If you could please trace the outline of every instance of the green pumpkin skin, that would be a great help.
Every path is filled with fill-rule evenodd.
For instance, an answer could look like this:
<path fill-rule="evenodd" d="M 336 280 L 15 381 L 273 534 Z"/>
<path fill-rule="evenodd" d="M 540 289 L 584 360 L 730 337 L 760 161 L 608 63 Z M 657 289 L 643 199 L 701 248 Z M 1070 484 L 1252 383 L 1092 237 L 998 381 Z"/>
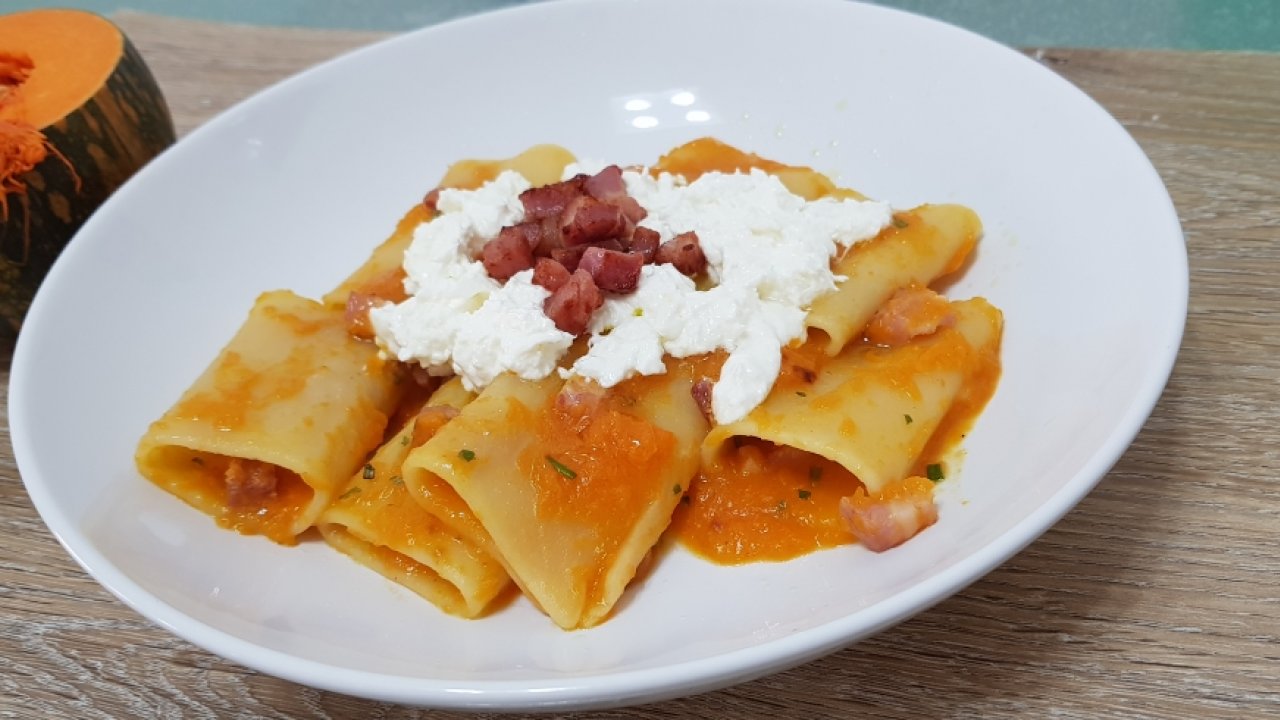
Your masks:
<path fill-rule="evenodd" d="M 120 60 L 102 87 L 86 102 L 50 126 L 40 129 L 54 150 L 40 164 L 19 178 L 27 190 L 7 196 L 8 215 L 0 225 L 0 327 L 18 330 L 37 289 L 59 254 L 87 219 L 116 189 L 176 139 L 168 107 L 150 70 L 128 38 L 124 38 Z"/>

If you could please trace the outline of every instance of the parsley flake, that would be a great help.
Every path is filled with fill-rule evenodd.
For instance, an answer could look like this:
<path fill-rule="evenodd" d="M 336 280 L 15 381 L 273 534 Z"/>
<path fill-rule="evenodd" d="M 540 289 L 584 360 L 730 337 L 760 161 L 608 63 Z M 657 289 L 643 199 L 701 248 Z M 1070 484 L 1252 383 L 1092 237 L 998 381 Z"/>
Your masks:
<path fill-rule="evenodd" d="M 473 450 L 467 449 L 463 449 L 459 451 L 458 456 L 462 459 L 467 462 L 471 462 L 475 459 L 476 455 Z"/>
<path fill-rule="evenodd" d="M 394 485 L 399 486 L 403 486 L 404 482 L 402 477 L 399 475 L 391 477 L 390 482 Z"/>
<path fill-rule="evenodd" d="M 943 470 L 942 465 L 938 463 L 928 464 L 926 468 L 926 476 L 930 481 L 937 482 L 943 480 L 945 477 Z"/>
<path fill-rule="evenodd" d="M 400 443 L 401 446 L 407 446 L 411 443 L 411 438 L 409 435 L 401 436 Z"/>
<path fill-rule="evenodd" d="M 644 308 L 638 307 L 633 310 L 633 316 L 638 317 L 642 317 L 644 314 Z"/>
<path fill-rule="evenodd" d="M 803 500 L 809 500 L 811 496 L 811 492 L 806 489 L 799 489 L 798 492 L 798 497 Z"/>
<path fill-rule="evenodd" d="M 904 219 L 898 216 L 894 216 L 893 220 L 893 224 L 895 228 L 900 229 L 904 229 L 908 227 L 909 223 Z"/>
<path fill-rule="evenodd" d="M 353 486 L 342 494 L 338 499 L 342 500 L 352 496 L 360 493 L 361 489 L 357 486 Z"/>
<path fill-rule="evenodd" d="M 567 466 L 556 459 L 552 455 L 547 455 L 545 459 L 559 474 L 567 479 L 576 479 L 577 473 Z"/>
<path fill-rule="evenodd" d="M 822 473 L 822 468 L 818 466 L 812 466 L 809 470 L 808 476 L 811 482 L 816 483 L 821 479 Z"/>
<path fill-rule="evenodd" d="M 374 479 L 376 474 L 375 468 L 370 464 L 366 464 L 363 469 L 362 475 L 363 479 L 368 480 Z"/>
<path fill-rule="evenodd" d="M 204 459 L 198 456 L 191 457 L 191 461 L 197 465 L 204 465 Z"/>
<path fill-rule="evenodd" d="M 807 393 L 803 391 L 796 391 L 796 395 L 803 398 L 803 397 L 807 397 Z"/>
<path fill-rule="evenodd" d="M 679 495 L 683 493 L 683 489 L 681 485 L 677 483 L 677 484 L 673 485 L 673 495 Z"/>
<path fill-rule="evenodd" d="M 909 414 L 904 414 L 904 417 L 905 423 L 909 425 L 913 423 L 913 419 L 911 415 Z"/>

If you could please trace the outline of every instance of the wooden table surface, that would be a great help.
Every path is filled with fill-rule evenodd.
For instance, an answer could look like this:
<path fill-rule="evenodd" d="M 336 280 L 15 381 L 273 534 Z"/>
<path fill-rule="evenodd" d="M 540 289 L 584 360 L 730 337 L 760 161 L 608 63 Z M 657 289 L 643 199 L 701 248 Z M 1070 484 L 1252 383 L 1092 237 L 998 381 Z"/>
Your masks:
<path fill-rule="evenodd" d="M 1101 485 L 1058 525 L 999 569 L 925 613 L 856 646 L 796 669 L 716 693 L 591 716 L 613 718 L 795 717 L 958 718 L 1249 718 L 1280 717 L 1280 462 L 1277 450 L 1280 386 L 1280 55 L 1048 49 L 1034 54 L 1101 102 L 1128 128 L 1154 162 L 1173 196 L 1186 236 L 1191 268 L 1191 297 L 1184 344 L 1170 383 L 1143 432 Z M 10 449 L 6 416 L 0 444 L 0 718 L 150 717 L 449 718 L 467 715 L 397 707 L 310 689 L 223 661 L 154 626 L 111 597 L 82 571 L 44 528 L 22 487 Z M 117 18 L 153 68 L 169 100 L 180 134 L 275 79 L 381 36 L 367 33 L 246 28 L 130 14 Z M 7 390 L 13 339 L 0 346 L 0 386 Z"/>

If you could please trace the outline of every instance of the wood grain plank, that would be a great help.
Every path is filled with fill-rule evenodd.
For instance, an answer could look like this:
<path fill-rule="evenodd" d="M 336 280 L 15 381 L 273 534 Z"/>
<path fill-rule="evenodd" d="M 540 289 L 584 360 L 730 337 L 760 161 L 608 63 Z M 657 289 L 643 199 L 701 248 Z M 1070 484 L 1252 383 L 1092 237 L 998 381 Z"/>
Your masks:
<path fill-rule="evenodd" d="M 954 718 L 1176 718 L 1280 716 L 1280 484 L 1276 426 L 1280 411 L 1280 111 L 1280 55 L 1047 49 L 1033 54 L 1097 99 L 1125 125 L 1152 159 L 1170 190 L 1185 230 L 1192 271 L 1192 293 L 1183 348 L 1168 388 L 1143 431 L 1102 484 L 1059 524 L 1004 566 L 940 605 L 870 640 L 794 670 L 703 696 L 590 715 L 603 718 L 780 717 Z M 399 707 L 322 692 L 259 674 L 202 652 L 142 619 L 89 579 L 42 526 L 22 488 L 9 446 L 7 408 L 0 436 L 0 718 L 162 718 L 439 718 L 494 717 Z M 246 95 L 297 70 L 377 38 L 376 34 L 235 27 L 130 14 L 117 18 L 152 65 L 184 133 Z M 0 381 L 7 387 L 13 340 L 0 340 Z"/>

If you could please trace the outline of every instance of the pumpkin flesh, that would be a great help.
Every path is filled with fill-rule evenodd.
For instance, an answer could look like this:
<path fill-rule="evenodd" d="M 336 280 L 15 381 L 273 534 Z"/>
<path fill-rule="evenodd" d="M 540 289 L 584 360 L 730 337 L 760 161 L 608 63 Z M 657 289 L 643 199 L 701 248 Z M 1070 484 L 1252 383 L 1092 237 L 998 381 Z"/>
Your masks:
<path fill-rule="evenodd" d="M 96 15 L 79 10 L 38 9 L 0 17 L 0 318 L 16 331 L 39 284 L 68 241 L 99 205 L 150 159 L 174 142 L 175 134 L 169 112 L 155 80 L 132 44 L 112 23 Z"/>

